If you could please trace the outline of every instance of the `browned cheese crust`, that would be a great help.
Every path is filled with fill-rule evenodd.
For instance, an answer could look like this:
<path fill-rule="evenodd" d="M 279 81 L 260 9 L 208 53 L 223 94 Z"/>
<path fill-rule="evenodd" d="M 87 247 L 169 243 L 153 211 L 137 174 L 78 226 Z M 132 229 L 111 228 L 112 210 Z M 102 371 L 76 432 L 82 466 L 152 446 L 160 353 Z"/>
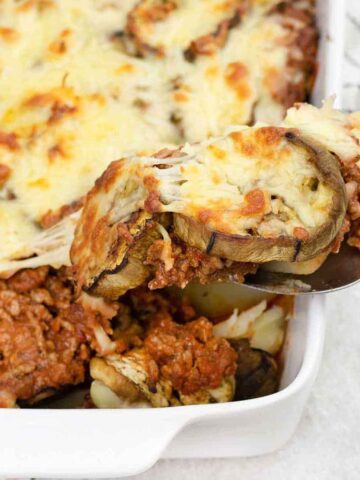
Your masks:
<path fill-rule="evenodd" d="M 328 248 L 339 232 L 343 224 L 347 205 L 344 182 L 336 158 L 311 139 L 304 137 L 300 134 L 293 131 L 282 131 L 278 128 L 276 134 L 284 135 L 288 142 L 304 149 L 309 156 L 310 161 L 315 165 L 319 174 L 319 178 L 335 192 L 334 199 L 327 221 L 310 235 L 302 229 L 295 230 L 293 236 L 287 236 L 283 235 L 271 238 L 249 235 L 244 236 L 232 235 L 227 235 L 220 231 L 211 230 L 194 219 L 181 215 L 174 215 L 174 231 L 181 239 L 190 245 L 205 250 L 209 253 L 235 261 L 243 261 L 263 263 L 268 261 L 279 260 L 291 262 L 309 260 Z M 256 197 L 249 208 L 256 209 Z"/>
<path fill-rule="evenodd" d="M 114 40 L 127 55 L 148 59 L 156 59 L 158 66 L 168 59 L 174 62 L 174 79 L 169 78 L 173 93 L 172 100 L 173 106 L 172 119 L 184 139 L 195 140 L 191 130 L 191 121 L 187 119 L 193 98 L 196 104 L 200 89 L 208 90 L 209 98 L 216 94 L 211 92 L 213 79 L 224 77 L 226 88 L 234 91 L 235 113 L 228 116 L 227 123 L 248 123 L 271 118 L 273 108 L 281 107 L 283 113 L 295 103 L 307 100 L 313 87 L 317 69 L 318 32 L 315 19 L 315 0 L 240 0 L 220 1 L 212 0 L 195 8 L 201 9 L 202 15 L 198 14 L 190 2 L 179 0 L 140 0 L 128 14 L 124 29 L 113 36 Z M 243 52 L 254 48 L 259 49 L 261 55 L 282 49 L 286 49 L 286 58 L 281 66 L 272 60 L 264 61 L 256 75 L 260 77 L 259 83 L 261 91 L 254 93 L 255 86 L 251 71 L 254 60 Z M 232 31 L 244 32 L 238 52 L 229 53 Z M 192 81 L 203 83 L 195 87 L 188 79 L 203 68 L 205 73 Z M 273 105 L 261 106 L 265 96 L 271 96 Z M 193 66 L 181 66 L 180 55 Z M 206 63 L 199 66 L 197 60 L 210 61 L 206 69 Z M 247 115 L 244 111 L 248 102 L 252 105 Z M 262 37 L 257 37 L 268 28 L 270 32 Z M 215 111 L 222 108 L 214 106 Z M 197 108 L 199 116 L 202 110 Z M 220 130 L 210 133 L 218 134 Z"/>
<path fill-rule="evenodd" d="M 151 34 L 158 24 L 166 21 L 184 7 L 181 0 L 142 0 L 129 12 L 122 40 L 127 53 L 142 57 L 150 55 L 154 55 L 160 58 L 166 56 L 167 52 L 165 47 L 161 44 L 153 44 L 151 40 Z M 190 41 L 189 45 L 183 47 L 184 55 L 187 60 L 192 61 L 199 55 L 210 55 L 214 53 L 225 44 L 230 29 L 235 27 L 240 23 L 242 15 L 249 9 L 250 5 L 248 0 L 231 0 L 214 6 L 218 11 L 219 20 L 212 30 Z"/>

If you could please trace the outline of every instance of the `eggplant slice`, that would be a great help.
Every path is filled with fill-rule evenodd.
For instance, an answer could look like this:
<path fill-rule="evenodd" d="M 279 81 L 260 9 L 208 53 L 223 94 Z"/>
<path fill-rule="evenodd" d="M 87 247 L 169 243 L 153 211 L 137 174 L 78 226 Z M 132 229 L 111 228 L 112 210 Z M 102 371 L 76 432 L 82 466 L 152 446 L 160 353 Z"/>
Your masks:
<path fill-rule="evenodd" d="M 231 134 L 235 148 L 241 149 L 241 156 L 234 152 L 232 166 L 222 177 L 228 174 L 227 190 L 224 192 L 225 200 L 218 195 L 219 208 L 206 208 L 206 204 L 198 204 L 198 211 L 193 215 L 189 215 L 185 212 L 174 216 L 174 231 L 184 242 L 202 249 L 206 249 L 208 253 L 236 261 L 244 261 L 262 263 L 276 260 L 290 262 L 311 260 L 329 246 L 342 226 L 346 210 L 346 200 L 345 187 L 336 158 L 313 141 L 305 138 L 295 132 L 265 127 L 252 130 L 249 136 L 249 129 Z M 229 187 L 237 186 L 244 194 L 239 203 L 234 197 L 225 202 Z M 252 189 L 245 186 L 245 192 L 240 182 L 236 185 L 236 177 L 243 174 L 248 185 L 253 185 Z M 249 177 L 249 169 L 253 169 L 254 176 Z"/>
<path fill-rule="evenodd" d="M 269 395 L 277 391 L 279 382 L 279 372 L 277 364 L 274 358 L 268 353 L 260 349 L 251 349 L 247 340 L 232 341 L 232 346 L 237 350 L 238 356 L 238 368 L 235 376 L 236 382 L 235 400 L 245 400 Z"/>
<path fill-rule="evenodd" d="M 253 262 L 257 264 L 274 261 L 299 262 L 310 260 L 329 248 L 342 226 L 347 206 L 345 187 L 337 158 L 316 142 L 295 129 L 256 126 L 234 128 L 224 136 L 191 145 L 187 144 L 176 150 L 164 150 L 151 157 L 129 157 L 111 164 L 88 195 L 71 250 L 71 259 L 76 268 L 78 287 L 107 297 L 114 298 L 145 282 L 150 274 L 144 263 L 149 248 L 155 240 L 163 238 L 165 245 L 169 231 L 187 245 L 228 262 Z"/>
<path fill-rule="evenodd" d="M 97 408 L 114 408 L 133 407 L 137 408 L 150 407 L 162 407 L 199 404 L 227 402 L 233 400 L 235 389 L 234 376 L 227 376 L 223 378 L 219 387 L 202 389 L 195 393 L 186 395 L 174 389 L 170 381 L 160 378 L 155 385 L 149 386 L 149 378 L 146 366 L 146 354 L 142 348 L 123 355 L 116 354 L 102 359 L 96 358 L 92 360 L 90 365 L 91 375 L 94 380 L 91 389 L 91 396 Z M 115 393 L 117 400 L 113 399 Z"/>
<path fill-rule="evenodd" d="M 148 275 L 148 271 L 143 264 L 143 257 L 148 248 L 160 235 L 152 219 L 153 215 L 144 211 L 143 199 L 146 194 L 142 175 L 146 169 L 138 162 L 134 162 L 130 165 L 124 161 L 120 160 L 112 163 L 100 178 L 96 181 L 95 185 L 88 195 L 81 219 L 77 227 L 74 241 L 71 248 L 71 257 L 77 268 L 77 284 L 90 292 L 97 290 L 106 298 L 116 298 L 129 289 L 144 283 Z"/>

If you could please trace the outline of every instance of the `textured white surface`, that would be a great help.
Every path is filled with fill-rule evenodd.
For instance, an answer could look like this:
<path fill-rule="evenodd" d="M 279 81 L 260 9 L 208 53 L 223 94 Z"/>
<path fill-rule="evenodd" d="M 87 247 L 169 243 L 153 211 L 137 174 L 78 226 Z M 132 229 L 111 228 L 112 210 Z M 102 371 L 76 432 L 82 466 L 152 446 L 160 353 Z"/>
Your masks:
<path fill-rule="evenodd" d="M 246 480 L 258 480 L 262 474 L 268 480 L 358 480 L 360 476 L 360 318 L 359 310 L 360 302 L 360 286 L 356 286 L 348 290 L 333 294 L 328 299 L 327 306 L 328 328 L 324 356 L 320 372 L 301 422 L 295 435 L 286 447 L 274 454 L 249 459 L 203 460 L 173 460 L 161 461 L 149 472 L 132 478 L 139 480 L 184 480 L 198 480 L 207 479 L 236 480 L 240 478 Z"/>

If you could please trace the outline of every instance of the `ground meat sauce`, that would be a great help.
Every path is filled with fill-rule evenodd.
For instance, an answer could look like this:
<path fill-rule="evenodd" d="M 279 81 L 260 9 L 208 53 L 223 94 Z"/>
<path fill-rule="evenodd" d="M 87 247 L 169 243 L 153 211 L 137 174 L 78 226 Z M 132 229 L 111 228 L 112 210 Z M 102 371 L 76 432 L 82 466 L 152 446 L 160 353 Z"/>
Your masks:
<path fill-rule="evenodd" d="M 57 271 L 44 267 L 38 269 L 21 271 L 6 281 L 0 280 L 0 407 L 13 407 L 16 401 L 31 402 L 48 396 L 65 386 L 83 383 L 93 341 L 93 328 L 94 323 L 106 324 L 105 319 L 98 313 L 87 311 L 80 305 L 74 303 L 73 289 L 68 270 L 64 269 Z"/>
<path fill-rule="evenodd" d="M 281 84 L 273 94 L 274 98 L 282 104 L 287 109 L 293 106 L 295 102 L 305 101 L 313 88 L 317 68 L 316 59 L 318 47 L 318 33 L 315 21 L 315 2 L 313 1 L 311 6 L 305 9 L 298 8 L 296 4 L 300 4 L 302 0 L 285 0 L 276 4 L 269 12 L 270 15 L 279 14 L 281 15 L 279 19 L 286 30 L 290 32 L 288 43 L 287 75 L 289 76 L 290 80 Z M 300 28 L 295 28 L 296 22 L 300 22 L 304 25 Z M 302 75 L 298 76 L 297 72 L 302 72 Z"/>
<path fill-rule="evenodd" d="M 239 283 L 243 283 L 245 273 L 254 273 L 256 270 L 256 265 L 251 263 L 231 262 L 222 259 L 216 256 L 209 255 L 201 251 L 182 242 L 174 236 L 170 234 L 171 240 L 171 253 L 173 260 L 173 265 L 171 269 L 166 270 L 166 264 L 163 259 L 163 251 L 166 245 L 164 240 L 157 240 L 149 248 L 145 264 L 152 267 L 152 278 L 148 284 L 149 289 L 161 289 L 167 286 L 177 286 L 183 289 L 191 280 L 195 279 L 203 284 L 222 279 L 229 279 L 231 275 L 231 280 Z"/>
<path fill-rule="evenodd" d="M 143 341 L 144 348 L 156 365 L 157 369 L 154 369 L 154 363 L 150 362 L 151 371 L 149 376 L 153 384 L 161 377 L 171 382 L 174 389 L 186 395 L 192 394 L 204 388 L 217 388 L 224 377 L 235 374 L 237 354 L 226 339 L 213 337 L 213 325 L 206 317 L 197 317 L 193 308 L 184 301 L 179 303 L 164 297 L 161 293 L 140 289 L 128 296 L 134 315 L 142 320 L 147 327 Z"/>
<path fill-rule="evenodd" d="M 213 325 L 204 316 L 184 325 L 176 324 L 169 315 L 162 315 L 153 321 L 144 342 L 145 349 L 155 361 L 162 377 L 170 381 L 174 389 L 186 395 L 192 394 L 204 388 L 217 388 L 225 376 L 233 375 L 236 369 L 236 354 L 225 339 L 212 337 Z"/>

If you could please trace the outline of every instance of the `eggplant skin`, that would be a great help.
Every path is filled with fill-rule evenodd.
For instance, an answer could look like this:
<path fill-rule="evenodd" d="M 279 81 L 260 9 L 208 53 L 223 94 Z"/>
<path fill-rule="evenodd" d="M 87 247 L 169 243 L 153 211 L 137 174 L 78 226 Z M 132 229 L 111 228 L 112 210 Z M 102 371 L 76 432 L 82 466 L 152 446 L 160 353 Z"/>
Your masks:
<path fill-rule="evenodd" d="M 154 241 L 158 234 L 155 229 L 152 220 L 152 214 L 138 209 L 131 210 L 124 218 L 122 205 L 135 204 L 142 195 L 143 185 L 140 181 L 143 166 L 138 162 L 134 162 L 130 165 L 123 159 L 111 163 L 102 175 L 96 181 L 94 186 L 86 198 L 83 211 L 75 232 L 75 237 L 70 250 L 70 257 L 75 269 L 76 285 L 78 294 L 83 290 L 100 296 L 104 294 L 107 298 L 118 298 L 118 294 L 114 292 L 113 282 L 109 280 L 110 274 L 117 277 L 116 290 L 121 294 L 125 274 L 126 284 L 137 285 L 143 283 L 147 275 L 147 270 L 141 265 L 141 251 Z"/>
<path fill-rule="evenodd" d="M 181 214 L 174 214 L 174 233 L 186 243 L 210 254 L 236 261 L 245 262 L 263 263 L 273 261 L 298 262 L 312 259 L 329 247 L 339 231 L 343 223 L 346 214 L 347 204 L 345 186 L 336 157 L 324 149 L 311 139 L 305 137 L 289 130 L 285 135 L 288 142 L 305 150 L 309 155 L 309 159 L 315 165 L 320 181 L 332 189 L 333 195 L 332 206 L 327 216 L 327 220 L 320 227 L 316 228 L 306 240 L 302 240 L 294 236 L 282 235 L 270 237 L 255 235 L 236 235 L 212 230 L 195 219 Z"/>
<path fill-rule="evenodd" d="M 261 397 L 274 393 L 278 390 L 279 372 L 277 364 L 274 358 L 268 353 L 259 349 L 251 348 L 247 340 L 231 341 L 233 347 L 237 352 L 238 356 L 237 363 L 238 364 L 237 371 L 235 375 L 236 383 L 235 400 L 243 400 Z"/>
<path fill-rule="evenodd" d="M 330 253 L 331 253 L 329 248 L 312 259 L 301 262 L 280 262 L 276 261 L 267 263 L 262 266 L 262 269 L 272 272 L 284 273 L 288 273 L 298 275 L 309 275 L 313 273 L 319 269 L 327 259 Z"/>
<path fill-rule="evenodd" d="M 105 264 L 98 264 L 98 274 L 92 277 L 88 283 L 82 288 L 90 293 L 99 296 L 114 300 L 118 298 L 129 290 L 137 287 L 145 282 L 150 275 L 149 268 L 144 263 L 147 253 L 148 248 L 152 245 L 154 241 L 160 238 L 160 234 L 149 215 L 142 212 L 139 217 L 129 231 L 135 234 L 132 243 L 130 246 L 123 240 L 117 243 L 116 259 L 116 263 L 110 263 L 110 253 Z"/>

